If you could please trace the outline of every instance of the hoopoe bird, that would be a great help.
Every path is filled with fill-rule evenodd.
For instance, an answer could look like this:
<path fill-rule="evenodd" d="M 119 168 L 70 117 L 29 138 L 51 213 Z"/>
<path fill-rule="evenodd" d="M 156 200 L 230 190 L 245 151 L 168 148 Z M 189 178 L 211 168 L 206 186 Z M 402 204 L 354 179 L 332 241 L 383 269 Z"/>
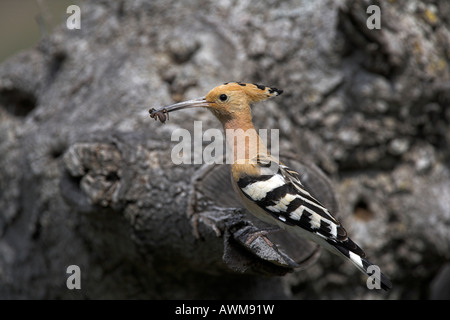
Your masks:
<path fill-rule="evenodd" d="M 231 82 L 213 88 L 205 97 L 177 103 L 156 110 L 152 108 L 149 111 L 152 118 L 165 122 L 169 112 L 192 107 L 203 107 L 209 109 L 222 123 L 224 130 L 234 130 L 234 135 L 226 135 L 227 143 L 233 152 L 233 160 L 231 168 L 232 185 L 238 197 L 247 210 L 262 221 L 282 228 L 289 232 L 314 242 L 334 253 L 351 261 L 359 270 L 372 277 L 372 273 L 369 267 L 374 265 L 367 259 L 363 250 L 349 238 L 346 231 L 340 222 L 312 195 L 303 186 L 299 173 L 286 166 L 269 153 L 264 143 L 257 133 L 252 122 L 251 104 L 280 95 L 283 91 L 273 87 L 248 83 Z M 384 290 L 390 289 L 392 285 L 389 279 L 380 272 L 378 282 Z"/>

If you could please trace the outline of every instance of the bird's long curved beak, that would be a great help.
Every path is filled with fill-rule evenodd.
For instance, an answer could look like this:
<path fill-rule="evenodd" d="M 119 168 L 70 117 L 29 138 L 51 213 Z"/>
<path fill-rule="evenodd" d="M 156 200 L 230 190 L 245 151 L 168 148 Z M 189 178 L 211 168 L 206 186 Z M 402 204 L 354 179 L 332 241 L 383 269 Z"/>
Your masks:
<path fill-rule="evenodd" d="M 157 116 L 161 122 L 165 122 L 166 118 L 166 114 L 167 114 L 174 111 L 188 108 L 201 107 L 208 107 L 209 103 L 206 101 L 205 97 L 200 97 L 202 98 L 198 98 L 177 103 L 167 106 L 156 109 L 153 108 L 149 110 L 150 116 L 156 120 Z"/>

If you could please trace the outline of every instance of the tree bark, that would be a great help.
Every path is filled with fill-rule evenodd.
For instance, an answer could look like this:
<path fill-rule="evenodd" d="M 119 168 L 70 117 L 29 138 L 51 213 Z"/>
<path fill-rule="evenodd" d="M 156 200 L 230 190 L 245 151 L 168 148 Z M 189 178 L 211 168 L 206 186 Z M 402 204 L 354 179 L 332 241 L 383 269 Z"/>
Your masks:
<path fill-rule="evenodd" d="M 156 298 L 407 298 L 442 297 L 447 293 L 434 288 L 432 278 L 447 279 L 439 274 L 449 262 L 450 156 L 449 4 L 445 0 L 432 2 L 323 1 L 239 2 L 190 0 L 182 1 L 82 2 L 81 30 L 69 30 L 63 25 L 32 49 L 18 54 L 0 65 L 0 298 L 81 298 Z M 376 293 L 366 288 L 365 280 L 353 266 L 319 249 L 305 241 L 276 232 L 246 244 L 247 235 L 264 227 L 239 207 L 231 192 L 227 165 L 173 164 L 171 133 L 179 127 L 193 132 L 194 121 L 202 121 L 203 130 L 221 127 L 211 114 L 202 110 L 187 110 L 172 114 L 166 124 L 155 123 L 148 115 L 149 108 L 203 95 L 211 88 L 228 80 L 261 83 L 284 89 L 284 95 L 253 107 L 256 128 L 280 129 L 280 158 L 301 172 L 305 182 L 322 201 L 334 210 L 354 241 L 360 244 L 376 264 L 392 279 L 394 289 L 389 293 Z M 367 7 L 374 4 L 381 8 L 381 29 L 367 29 Z M 67 289 L 69 265 L 80 266 L 81 289 Z M 332 184 L 320 171 L 333 178 Z"/>

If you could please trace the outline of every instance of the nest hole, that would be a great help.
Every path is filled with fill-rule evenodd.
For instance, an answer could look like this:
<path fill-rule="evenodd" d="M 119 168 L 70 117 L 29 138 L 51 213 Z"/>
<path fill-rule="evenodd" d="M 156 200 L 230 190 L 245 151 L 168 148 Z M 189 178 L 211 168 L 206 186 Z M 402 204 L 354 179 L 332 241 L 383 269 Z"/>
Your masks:
<path fill-rule="evenodd" d="M 374 218 L 374 214 L 367 202 L 366 200 L 360 199 L 355 204 L 353 212 L 355 218 L 362 221 L 368 221 Z"/>
<path fill-rule="evenodd" d="M 7 112 L 16 117 L 20 117 L 21 118 L 25 117 L 32 111 L 36 108 L 37 104 L 37 100 L 34 94 L 25 91 L 17 88 L 11 89 L 4 89 L 0 90 L 0 104 Z"/>

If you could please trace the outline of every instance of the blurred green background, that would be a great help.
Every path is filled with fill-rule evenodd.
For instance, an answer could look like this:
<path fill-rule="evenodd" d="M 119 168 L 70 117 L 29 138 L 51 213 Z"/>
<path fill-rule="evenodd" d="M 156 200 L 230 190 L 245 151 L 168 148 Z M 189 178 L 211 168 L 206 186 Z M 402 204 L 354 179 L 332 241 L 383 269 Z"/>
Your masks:
<path fill-rule="evenodd" d="M 0 64 L 9 57 L 22 50 L 30 48 L 37 44 L 40 39 L 51 32 L 57 25 L 62 25 L 70 14 L 66 14 L 67 7 L 72 4 L 78 4 L 80 1 L 68 0 L 0 0 Z"/>

